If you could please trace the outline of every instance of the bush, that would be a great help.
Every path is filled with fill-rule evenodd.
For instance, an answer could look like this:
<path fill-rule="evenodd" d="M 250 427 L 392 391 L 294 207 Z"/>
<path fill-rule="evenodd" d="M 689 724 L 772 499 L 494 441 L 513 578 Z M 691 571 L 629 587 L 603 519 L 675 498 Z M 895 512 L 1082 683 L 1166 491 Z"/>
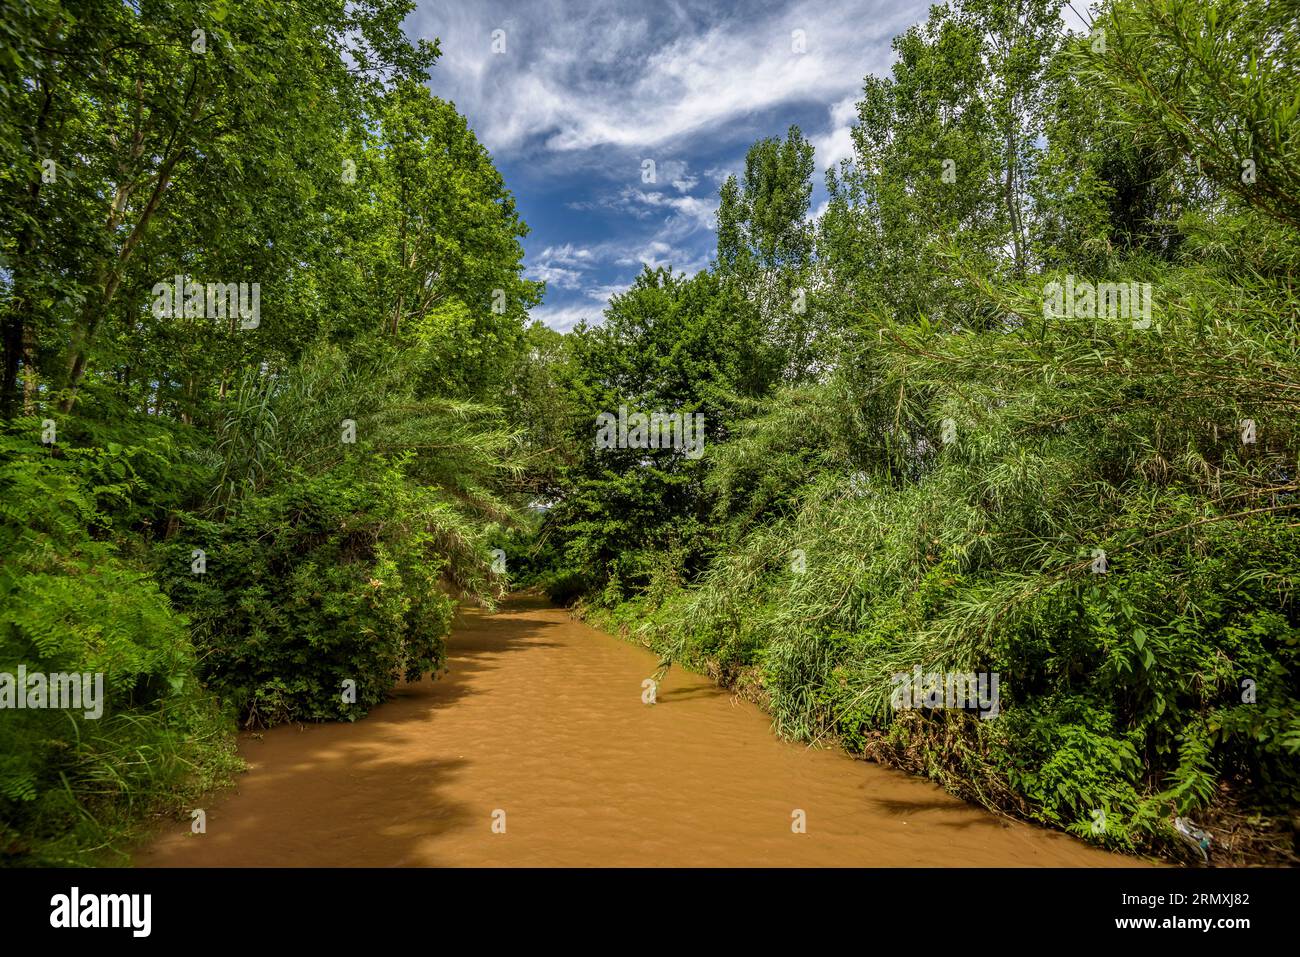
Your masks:
<path fill-rule="evenodd" d="M 439 586 L 439 574 L 448 563 L 431 549 L 428 511 L 440 508 L 422 489 L 406 482 L 398 465 L 378 459 L 318 476 L 290 478 L 271 493 L 246 499 L 221 523 L 194 519 L 160 555 L 159 576 L 192 618 L 205 682 L 251 726 L 295 720 L 356 720 L 385 699 L 399 679 L 414 680 L 441 667 L 454 604 Z M 206 569 L 199 575 L 192 571 L 193 549 L 204 551 Z"/>
<path fill-rule="evenodd" d="M 835 381 L 795 397 L 827 405 L 814 419 L 855 416 L 861 431 L 815 431 L 799 446 L 781 396 L 741 430 L 745 440 L 716 449 L 715 484 L 730 508 L 720 518 L 767 512 L 766 522 L 736 535 L 737 546 L 656 615 L 656 644 L 670 656 L 727 675 L 758 664 L 779 731 L 806 740 L 833 733 L 851 747 L 929 774 L 967 797 L 1128 849 L 1167 846 L 1169 809 L 1213 815 L 1232 802 L 1284 818 L 1300 799 L 1300 609 L 1295 600 L 1300 547 L 1294 479 L 1300 432 L 1286 409 L 1294 380 L 1294 349 L 1259 310 L 1250 325 L 1182 317 L 1216 314 L 1214 295 L 1181 273 L 1157 294 L 1169 307 L 1154 335 L 1140 336 L 1122 323 L 1067 322 L 952 336 L 889 322 L 852 374 L 856 389 Z M 892 711 L 890 677 L 918 665 L 929 671 L 1000 672 L 1002 717 L 988 722 L 961 713 Z M 751 447 L 781 448 L 787 460 L 820 456 L 822 472 L 767 468 L 785 484 L 754 483 Z M 1253 417 L 1260 440 L 1243 444 L 1237 423 Z M 1096 548 L 1109 556 L 1105 575 L 1091 571 Z M 955 419 L 957 440 L 944 443 L 939 424 Z M 1106 815 L 1106 831 L 1092 833 L 1097 810 Z M 1205 386 L 1240 378 L 1249 388 Z"/>
<path fill-rule="evenodd" d="M 71 451 L 64 456 L 7 435 L 0 437 L 5 454 L 0 481 L 0 672 L 85 673 L 103 675 L 102 715 L 87 719 L 84 710 L 26 709 L 0 711 L 0 863 L 34 865 L 88 864 L 118 850 L 136 822 L 151 810 L 181 808 L 186 797 L 224 778 L 234 767 L 232 725 L 198 683 L 186 624 L 145 571 L 120 557 L 112 545 L 91 537 L 109 519 L 99 500 L 123 490 L 87 481 L 102 471 L 127 475 L 125 464 L 139 450 L 122 448 L 98 453 Z"/>
<path fill-rule="evenodd" d="M 584 594 L 588 587 L 588 582 L 579 572 L 569 569 L 562 569 L 543 575 L 540 579 L 540 584 L 550 600 L 556 604 L 566 606 L 571 604 Z"/>

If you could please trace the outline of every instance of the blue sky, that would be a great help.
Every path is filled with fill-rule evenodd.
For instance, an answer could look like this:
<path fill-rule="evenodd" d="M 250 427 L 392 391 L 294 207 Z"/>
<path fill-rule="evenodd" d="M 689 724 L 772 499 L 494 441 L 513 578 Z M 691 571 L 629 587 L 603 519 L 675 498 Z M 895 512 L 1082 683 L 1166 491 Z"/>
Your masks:
<path fill-rule="evenodd" d="M 814 211 L 824 198 L 821 170 L 850 154 L 848 131 L 866 74 L 887 75 L 892 59 L 891 38 L 925 16 L 930 0 L 850 0 L 807 2 L 722 3 L 566 0 L 530 3 L 423 0 L 406 22 L 410 35 L 440 39 L 443 52 L 428 84 L 437 95 L 455 103 L 491 152 L 532 231 L 525 240 L 527 276 L 548 281 L 546 300 L 533 314 L 558 330 L 571 328 L 581 317 L 597 322 L 610 295 L 627 287 L 646 262 L 692 273 L 706 266 L 713 252 L 718 187 L 727 174 L 742 169 L 745 150 L 757 138 L 780 135 L 797 123 L 818 150 Z M 655 183 L 643 182 L 643 161 L 655 162 Z M 802 31 L 803 52 L 796 52 L 795 31 Z"/>

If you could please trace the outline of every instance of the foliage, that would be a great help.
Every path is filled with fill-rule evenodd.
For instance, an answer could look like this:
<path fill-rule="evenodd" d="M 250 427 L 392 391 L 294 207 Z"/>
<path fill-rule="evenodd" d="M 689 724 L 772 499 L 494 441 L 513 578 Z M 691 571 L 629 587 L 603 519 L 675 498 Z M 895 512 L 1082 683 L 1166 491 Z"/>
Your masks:
<path fill-rule="evenodd" d="M 110 696 L 102 720 L 63 711 L 7 712 L 0 723 L 3 854 L 17 863 L 85 863 L 118 849 L 136 821 L 229 772 L 232 715 L 248 724 L 359 718 L 400 681 L 438 672 L 456 599 L 492 606 L 510 584 L 534 585 L 632 631 L 671 661 L 699 667 L 760 697 L 783 735 L 844 746 L 932 777 L 973 800 L 1119 848 L 1173 852 L 1170 810 L 1211 824 L 1242 809 L 1262 835 L 1300 801 L 1299 490 L 1296 18 L 1271 0 L 1106 0 L 1085 34 L 1065 29 L 1060 0 L 965 0 L 941 5 L 895 40 L 891 74 L 864 80 L 850 159 L 828 173 L 825 211 L 810 217 L 815 151 L 798 127 L 755 143 L 720 193 L 716 260 L 695 276 L 648 266 L 596 324 L 563 335 L 525 321 L 544 290 L 522 276 L 524 225 L 509 189 L 463 117 L 424 86 L 439 46 L 405 37 L 406 0 L 227 3 L 29 0 L 0 10 L 0 451 L 0 668 L 103 670 Z M 1000 675 L 999 716 L 894 707 L 894 676 L 916 670 Z M 703 417 L 702 447 L 597 447 L 597 417 L 621 412 Z M 259 283 L 258 322 L 205 306 L 155 312 L 156 285 L 176 280 Z M 1151 290 L 1117 309 L 1049 309 L 1049 285 L 1136 284 Z M 1257 837 L 1270 861 L 1295 855 Z"/>
<path fill-rule="evenodd" d="M 174 0 L 65 4 L 37 0 L 0 11 L 0 311 L 4 348 L 0 403 L 6 444 L 0 507 L 4 522 L 2 669 L 104 669 L 109 705 L 99 721 L 58 711 L 4 712 L 4 846 L 22 862 L 86 862 L 101 847 L 117 852 L 138 821 L 221 779 L 236 723 L 356 718 L 383 701 L 395 683 L 437 672 L 456 599 L 493 604 L 506 587 L 488 548 L 520 519 L 526 463 L 517 430 L 498 407 L 525 358 L 524 321 L 542 288 L 522 278 L 524 224 L 500 175 L 462 116 L 424 87 L 439 46 L 406 37 L 407 0 L 233 3 Z M 237 316 L 208 283 L 258 289 L 259 311 Z M 159 292 L 177 281 L 207 287 L 167 310 Z M 355 702 L 344 701 L 342 681 L 355 681 Z"/>
<path fill-rule="evenodd" d="M 445 506 L 407 481 L 399 464 L 377 459 L 315 477 L 299 476 L 266 495 L 248 498 L 222 523 L 198 521 L 157 552 L 169 591 L 193 620 L 193 638 L 205 683 L 251 724 L 272 724 L 290 720 L 357 719 L 383 700 L 401 676 L 413 680 L 441 668 L 453 602 L 437 584 L 447 560 L 434 558 L 434 527 L 446 531 Z M 190 573 L 192 548 L 211 556 L 202 575 Z M 345 694 L 344 681 L 351 681 L 355 696 Z"/>
<path fill-rule="evenodd" d="M 224 778 L 235 766 L 224 719 L 200 686 L 187 626 L 145 570 L 97 535 L 110 523 L 113 503 L 130 494 L 135 481 L 132 460 L 153 450 L 115 446 L 67 458 L 55 457 L 15 434 L 0 434 L 0 610 L 0 672 L 16 676 L 21 665 L 30 673 L 102 675 L 101 714 L 80 710 L 29 709 L 5 712 L 0 733 L 0 859 L 5 864 L 63 865 L 96 862 L 129 835 L 133 821 L 154 810 L 181 808 L 183 797 Z"/>
<path fill-rule="evenodd" d="M 714 303 L 692 307 L 710 324 L 709 343 L 732 343 L 737 316 L 750 323 L 733 352 L 761 374 L 746 379 L 691 365 L 708 351 L 693 327 L 673 326 L 657 286 L 644 281 L 612 305 L 601 332 L 574 335 L 568 401 L 586 412 L 631 395 L 690 403 L 696 393 L 678 381 L 718 383 L 708 451 L 681 482 L 666 481 L 661 455 L 584 450 L 541 530 L 557 553 L 551 579 L 572 599 L 577 575 L 586 579 L 582 608 L 678 661 L 738 685 L 767 704 L 780 733 L 810 742 L 834 737 L 851 749 L 933 777 L 967 798 L 1120 848 L 1177 853 L 1170 811 L 1208 822 L 1244 814 L 1257 826 L 1252 854 L 1290 861 L 1295 849 L 1273 839 L 1300 800 L 1300 673 L 1297 669 L 1300 433 L 1295 428 L 1300 372 L 1294 282 L 1300 239 L 1290 198 L 1297 125 L 1294 23 L 1277 4 L 1184 0 L 1102 3 L 1088 34 L 1066 32 L 1056 2 L 975 1 L 934 6 L 928 19 L 897 38 L 891 76 L 865 79 L 851 159 L 827 174 L 829 204 L 809 225 L 801 133 L 754 144 L 743 177 L 722 186 Z M 999 717 L 893 706 L 895 676 L 916 670 L 1001 675 Z M 1152 307 L 1059 310 L 1048 309 L 1050 284 L 1146 283 Z M 591 440 L 591 418 L 574 415 L 573 446 Z"/>

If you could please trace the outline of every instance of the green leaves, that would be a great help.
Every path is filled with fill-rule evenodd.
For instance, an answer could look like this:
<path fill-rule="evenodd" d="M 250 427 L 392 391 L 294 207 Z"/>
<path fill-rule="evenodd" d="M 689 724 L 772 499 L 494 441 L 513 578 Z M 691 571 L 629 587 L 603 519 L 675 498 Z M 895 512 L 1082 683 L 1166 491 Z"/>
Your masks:
<path fill-rule="evenodd" d="M 1279 6 L 1259 0 L 1199 0 L 1193 3 L 1152 3 L 1117 0 L 1106 9 L 1100 22 L 1109 37 L 1106 55 L 1099 58 L 1080 57 L 1078 70 L 1117 101 L 1137 139 L 1167 157 L 1180 157 L 1212 180 L 1217 190 L 1293 228 L 1300 226 L 1300 143 L 1292 106 L 1300 70 L 1290 53 L 1297 41 L 1296 20 Z"/>
<path fill-rule="evenodd" d="M 23 509 L 0 508 L 0 671 L 13 675 L 21 664 L 30 673 L 100 674 L 105 692 L 102 716 L 90 719 L 80 710 L 8 710 L 0 727 L 0 859 L 6 864 L 88 864 L 102 859 L 102 853 L 86 850 L 124 842 L 136 813 L 179 798 L 194 772 L 219 777 L 233 768 L 231 735 L 194 679 L 195 660 L 186 625 L 147 573 L 115 544 L 99 540 L 92 478 L 106 464 L 96 455 L 54 457 L 7 434 L 0 434 L 6 457 L 0 473 L 0 504 L 23 502 Z M 137 447 L 115 447 L 106 456 L 111 470 L 125 472 L 124 462 L 146 458 Z"/>
<path fill-rule="evenodd" d="M 9 269 L 0 298 L 5 346 L 0 439 L 0 649 L 10 662 L 99 664 L 118 689 L 98 735 L 33 716 L 4 747 L 18 762 L 0 771 L 0 793 L 40 807 L 4 816 L 0 853 L 14 846 L 46 863 L 80 862 L 81 847 L 115 845 L 133 818 L 185 792 L 187 767 L 208 781 L 225 769 L 229 732 L 197 670 L 244 719 L 358 717 L 403 677 L 426 675 L 439 662 L 453 604 L 444 585 L 490 605 L 505 587 L 485 557 L 489 535 L 516 519 L 514 437 L 495 409 L 521 356 L 523 318 L 540 289 L 521 278 L 523 224 L 493 162 L 460 115 L 423 86 L 438 43 L 408 40 L 403 25 L 410 3 L 154 2 L 146 5 L 89 0 L 72 17 L 62 3 L 26 3 L 0 13 L 0 256 Z M 256 328 L 202 300 L 176 314 L 154 314 L 154 287 L 182 276 L 198 284 L 256 283 L 262 311 Z M 338 683 L 356 677 L 357 707 L 342 708 Z M 57 445 L 36 446 L 46 416 L 57 419 Z M 339 441 L 346 420 L 357 441 Z"/>

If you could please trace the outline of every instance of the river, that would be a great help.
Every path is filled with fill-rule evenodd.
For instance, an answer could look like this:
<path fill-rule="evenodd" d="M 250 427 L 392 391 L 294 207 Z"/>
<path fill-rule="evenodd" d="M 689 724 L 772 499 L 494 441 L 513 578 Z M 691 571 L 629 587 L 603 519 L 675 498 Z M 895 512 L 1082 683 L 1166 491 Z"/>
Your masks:
<path fill-rule="evenodd" d="M 1101 851 L 1065 835 L 1002 819 L 951 797 L 930 782 L 850 757 L 833 748 L 811 748 L 776 738 L 762 710 L 677 667 L 671 670 L 653 706 L 643 704 L 641 682 L 655 670 L 655 655 L 571 619 L 568 612 L 527 596 L 510 599 L 495 615 L 472 609 L 459 615 L 449 642 L 449 674 L 397 689 L 395 698 L 355 724 L 289 725 L 241 738 L 240 752 L 251 767 L 234 788 L 208 800 L 205 834 L 191 834 L 189 821 L 172 823 L 134 857 L 138 866 L 1120 866 L 1139 863 Z"/>

